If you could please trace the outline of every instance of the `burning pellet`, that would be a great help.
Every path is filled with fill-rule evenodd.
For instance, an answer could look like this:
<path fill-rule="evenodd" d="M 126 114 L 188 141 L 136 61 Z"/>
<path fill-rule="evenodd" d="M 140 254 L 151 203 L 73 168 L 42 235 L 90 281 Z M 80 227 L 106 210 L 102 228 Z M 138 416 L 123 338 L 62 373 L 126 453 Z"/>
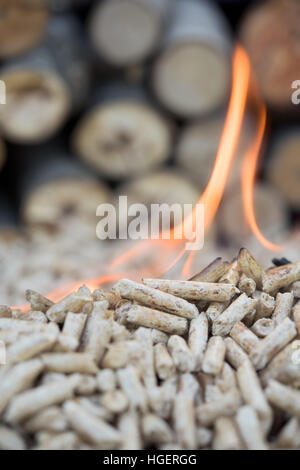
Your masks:
<path fill-rule="evenodd" d="M 194 370 L 195 361 L 193 356 L 185 340 L 181 337 L 177 335 L 172 335 L 169 339 L 167 346 L 175 365 L 177 369 L 181 372 L 188 372 Z"/>
<path fill-rule="evenodd" d="M 85 305 L 91 302 L 91 296 L 85 296 L 79 295 L 75 293 L 72 293 L 56 304 L 52 305 L 47 311 L 47 316 L 49 320 L 58 323 L 63 323 L 65 319 L 68 312 L 76 313 L 80 313 Z"/>
<path fill-rule="evenodd" d="M 236 418 L 239 430 L 248 450 L 267 450 L 268 447 L 265 441 L 259 420 L 255 411 L 252 407 L 248 406 L 243 406 L 238 410 Z"/>
<path fill-rule="evenodd" d="M 146 390 L 141 383 L 136 370 L 133 366 L 126 367 L 117 371 L 117 377 L 120 385 L 128 399 L 130 404 L 130 407 L 141 411 L 144 413 L 147 411 L 147 397 Z"/>
<path fill-rule="evenodd" d="M 146 388 L 150 388 L 156 386 L 157 382 L 156 377 L 154 365 L 154 356 L 153 343 L 152 339 L 151 330 L 146 328 L 140 327 L 135 333 L 135 338 L 139 341 L 141 345 L 141 349 L 140 366 L 142 373 L 142 378 Z"/>
<path fill-rule="evenodd" d="M 272 423 L 272 411 L 266 399 L 264 394 L 258 377 L 250 361 L 244 361 L 244 363 L 238 368 L 237 373 L 237 378 L 239 387 L 241 391 L 242 396 L 246 404 L 252 407 L 256 412 L 258 416 L 261 423 L 262 428 L 265 434 L 269 431 Z"/>
<path fill-rule="evenodd" d="M 111 338 L 111 325 L 109 320 L 102 320 L 98 318 L 93 322 L 93 329 L 84 348 L 83 347 L 84 352 L 90 354 L 98 365 L 99 361 L 100 362 L 109 343 Z"/>
<path fill-rule="evenodd" d="M 232 329 L 230 333 L 230 336 L 245 350 L 248 355 L 259 342 L 259 340 L 257 336 L 241 322 L 237 322 Z"/>
<path fill-rule="evenodd" d="M 72 429 L 73 429 L 81 435 L 89 442 L 98 446 L 103 449 L 111 448 L 112 449 L 118 446 L 122 440 L 119 432 L 111 426 L 99 418 L 96 417 L 81 406 L 73 401 L 67 401 L 63 406 L 63 410 L 67 418 Z"/>
<path fill-rule="evenodd" d="M 206 315 L 208 319 L 212 322 L 228 307 L 229 303 L 230 302 L 211 302 L 209 306 L 206 311 Z"/>
<path fill-rule="evenodd" d="M 206 282 L 215 282 L 219 281 L 219 280 L 228 269 L 228 263 L 223 261 L 221 257 L 220 257 L 218 258 L 217 258 L 199 273 L 190 278 L 189 281 Z"/>
<path fill-rule="evenodd" d="M 234 285 L 218 283 L 210 283 L 191 281 L 156 279 L 144 279 L 143 281 L 146 285 L 188 300 L 195 300 L 218 301 L 223 302 L 231 299 L 236 294 L 240 292 Z"/>
<path fill-rule="evenodd" d="M 159 330 L 155 329 L 151 329 L 151 333 L 152 337 L 153 345 L 155 345 L 159 343 L 167 344 L 167 343 L 169 336 L 165 333 Z"/>
<path fill-rule="evenodd" d="M 121 435 L 121 441 L 120 450 L 131 450 L 133 449 L 138 450 L 142 449 L 142 441 L 140 432 L 139 419 L 138 414 L 133 410 L 131 410 L 126 413 L 120 416 L 118 424 L 118 428 Z"/>
<path fill-rule="evenodd" d="M 26 444 L 22 436 L 16 431 L 5 426 L 0 426 L 0 450 L 25 450 L 26 448 Z"/>
<path fill-rule="evenodd" d="M 121 279 L 114 286 L 114 292 L 121 297 L 129 300 L 136 301 L 146 306 L 151 307 L 189 319 L 192 319 L 198 316 L 198 310 L 196 306 L 190 303 L 185 300 L 143 284 L 137 283 L 133 281 L 125 279 Z"/>
<path fill-rule="evenodd" d="M 194 357 L 195 363 L 195 370 L 200 370 L 202 361 L 203 360 L 204 352 L 206 348 L 208 337 L 208 322 L 207 317 L 205 313 L 201 313 L 197 318 L 192 320 L 190 324 L 188 340 L 188 345 L 191 352 Z"/>
<path fill-rule="evenodd" d="M 112 390 L 114 391 L 110 391 L 106 392 L 101 396 L 99 401 L 102 406 L 110 412 L 114 414 L 119 414 L 125 412 L 128 407 L 129 402 L 127 396 L 120 390 Z"/>
<path fill-rule="evenodd" d="M 102 370 L 98 372 L 97 377 L 96 376 L 98 390 L 102 392 L 107 392 L 114 391 L 116 387 L 116 376 L 114 371 L 110 369 L 102 369 Z"/>
<path fill-rule="evenodd" d="M 240 321 L 248 314 L 254 310 L 256 303 L 256 301 L 250 298 L 248 298 L 246 294 L 242 294 L 234 301 L 231 304 L 213 323 L 212 332 L 213 330 L 213 335 L 217 335 L 226 336 L 231 330 L 236 322 Z"/>
<path fill-rule="evenodd" d="M 242 443 L 235 425 L 234 424 L 233 420 L 227 417 L 219 417 L 215 423 L 214 429 L 213 450 L 241 450 L 243 447 Z"/>
<path fill-rule="evenodd" d="M 174 334 L 183 335 L 187 332 L 188 324 L 186 319 L 145 307 L 132 304 L 130 302 L 123 304 L 116 310 L 117 314 L 124 322 L 132 325 L 141 326 L 158 329 L 170 334 Z"/>
<path fill-rule="evenodd" d="M 273 321 L 274 319 L 275 325 L 277 325 L 283 321 L 286 317 L 290 317 L 294 300 L 294 298 L 293 293 L 289 292 L 285 292 L 287 293 L 278 293 L 276 297 L 276 302 L 274 312 L 272 316 Z"/>
<path fill-rule="evenodd" d="M 242 292 L 246 293 L 248 296 L 252 296 L 254 293 L 256 289 L 256 284 L 254 280 L 254 279 L 248 277 L 243 273 L 242 272 L 238 286 L 239 290 Z"/>
<path fill-rule="evenodd" d="M 257 320 L 261 318 L 270 317 L 274 310 L 275 306 L 275 301 L 274 297 L 273 297 L 268 294 L 264 292 L 256 291 L 253 296 L 257 301 L 256 308 L 256 312 L 255 319 Z"/>
<path fill-rule="evenodd" d="M 140 359 L 142 353 L 141 349 L 141 345 L 138 341 L 132 340 L 128 340 L 126 341 L 122 341 L 109 345 L 108 350 L 105 355 L 103 359 L 101 364 L 103 368 L 112 369 L 118 369 L 124 367 L 130 363 Z"/>
<path fill-rule="evenodd" d="M 270 379 L 274 379 L 284 384 L 292 385 L 297 388 L 300 386 L 300 340 L 294 340 L 278 353 L 260 373 L 260 377 L 263 384 L 266 385 Z"/>
<path fill-rule="evenodd" d="M 212 401 L 199 406 L 196 410 L 197 419 L 201 425 L 208 426 L 212 425 L 216 419 L 222 416 L 233 416 L 236 412 L 240 406 L 241 402 L 241 398 L 239 393 L 237 389 L 232 389 L 226 393 L 221 396 L 218 400 Z"/>
<path fill-rule="evenodd" d="M 300 424 L 297 418 L 293 417 L 287 422 L 281 430 L 276 440 L 274 448 L 278 449 L 295 449 L 299 448 L 300 444 Z"/>
<path fill-rule="evenodd" d="M 226 338 L 224 341 L 226 346 L 226 352 L 225 357 L 228 362 L 236 369 L 245 361 L 250 360 L 245 352 L 234 340 L 230 338 Z"/>
<path fill-rule="evenodd" d="M 148 444 L 158 444 L 156 445 L 166 444 L 172 441 L 173 437 L 173 433 L 169 425 L 166 421 L 152 413 L 148 413 L 142 417 L 141 422 L 141 427 L 144 438 Z"/>
<path fill-rule="evenodd" d="M 263 290 L 268 293 L 274 292 L 284 287 L 286 287 L 295 282 L 300 280 L 300 262 L 295 263 L 291 263 L 286 265 L 271 269 L 264 274 L 263 281 Z"/>
<path fill-rule="evenodd" d="M 230 284 L 232 285 L 237 286 L 238 283 L 240 278 L 240 274 L 238 268 L 237 260 L 234 260 L 229 266 L 229 268 L 220 279 L 219 282 L 221 283 Z"/>
<path fill-rule="evenodd" d="M 213 375 L 217 375 L 221 372 L 224 362 L 225 354 L 226 350 L 226 346 L 222 337 L 218 336 L 215 336 L 210 338 L 203 360 L 202 369 L 205 373 Z"/>
<path fill-rule="evenodd" d="M 57 335 L 54 334 L 40 333 L 29 335 L 24 337 L 10 346 L 7 351 L 7 361 L 11 364 L 23 361 L 25 361 L 34 357 L 45 351 L 50 350 L 56 341 Z"/>
<path fill-rule="evenodd" d="M 24 427 L 28 433 L 34 433 L 40 431 L 57 432 L 61 432 L 66 430 L 68 426 L 66 419 L 62 412 L 61 408 L 57 406 L 52 406 L 38 412 L 31 418 L 24 423 Z"/>
<path fill-rule="evenodd" d="M 294 282 L 291 286 L 291 289 L 293 294 L 295 298 L 300 299 L 300 281 L 298 281 Z"/>
<path fill-rule="evenodd" d="M 67 374 L 72 373 L 95 374 L 99 371 L 91 355 L 87 353 L 74 353 L 53 353 L 43 354 L 41 357 L 46 370 L 52 372 L 64 373 Z"/>
<path fill-rule="evenodd" d="M 18 364 L 8 370 L 4 378 L 0 382 L 0 415 L 2 414 L 9 402 L 11 400 L 18 394 L 30 386 L 34 381 L 43 369 L 43 363 L 38 359 L 34 359 L 29 361 Z"/>
<path fill-rule="evenodd" d="M 192 399 L 184 393 L 180 392 L 175 398 L 174 402 L 173 417 L 174 424 L 177 442 L 185 449 L 196 449 L 196 429 L 195 414 L 194 403 Z"/>
<path fill-rule="evenodd" d="M 39 311 L 46 313 L 49 308 L 53 305 L 53 302 L 40 294 L 37 292 L 33 290 L 28 289 L 25 293 L 26 300 L 30 303 L 31 307 L 32 310 Z"/>
<path fill-rule="evenodd" d="M 55 382 L 48 385 L 41 386 L 24 392 L 14 397 L 11 401 L 4 418 L 10 423 L 17 423 L 22 421 L 36 413 L 44 408 L 58 404 L 72 397 L 77 383 L 77 381 L 72 378 L 66 378 L 59 382 L 59 386 Z"/>
<path fill-rule="evenodd" d="M 254 334 L 261 338 L 263 338 L 267 336 L 274 330 L 275 326 L 275 325 L 274 321 L 270 318 L 261 318 L 255 322 L 252 326 L 251 329 Z"/>
<path fill-rule="evenodd" d="M 11 318 L 12 314 L 12 312 L 10 308 L 6 306 L 2 306 L 1 304 L 0 309 L 0 318 Z"/>
<path fill-rule="evenodd" d="M 239 253 L 238 258 L 238 266 L 239 270 L 243 273 L 249 278 L 254 280 L 258 288 L 261 288 L 264 271 L 260 264 L 256 260 L 246 248 L 242 248 Z"/>
<path fill-rule="evenodd" d="M 252 362 L 257 370 L 263 369 L 272 358 L 276 354 L 294 338 L 297 334 L 294 322 L 293 322 L 288 318 L 286 318 L 266 337 L 259 342 L 255 348 L 251 350 L 250 357 Z"/>
<path fill-rule="evenodd" d="M 83 332 L 86 322 L 87 318 L 87 314 L 78 314 L 80 313 L 75 314 L 71 312 L 68 312 L 63 326 L 62 333 L 67 336 L 69 336 L 78 340 L 79 341 Z"/>
<path fill-rule="evenodd" d="M 270 380 L 266 389 L 265 392 L 268 399 L 271 404 L 286 412 L 299 418 L 300 418 L 300 391 L 292 388 L 288 386 L 282 384 L 274 380 Z"/>

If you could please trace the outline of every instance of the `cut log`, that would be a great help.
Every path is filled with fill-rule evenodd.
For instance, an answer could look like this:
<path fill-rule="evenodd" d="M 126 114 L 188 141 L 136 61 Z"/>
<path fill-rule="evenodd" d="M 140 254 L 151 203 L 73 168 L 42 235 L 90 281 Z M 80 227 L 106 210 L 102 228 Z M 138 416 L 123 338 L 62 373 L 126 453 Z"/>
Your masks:
<path fill-rule="evenodd" d="M 38 143 L 50 137 L 62 126 L 71 110 L 77 111 L 86 99 L 89 89 L 89 58 L 88 51 L 84 48 L 80 38 L 80 26 L 77 20 L 71 15 L 54 16 L 48 25 L 47 33 L 42 45 L 22 58 L 8 63 L 1 69 L 0 78 L 6 83 L 6 105 L 0 108 L 0 125 L 3 133 L 9 140 L 20 143 Z"/>
<path fill-rule="evenodd" d="M 0 55 L 1 59 L 6 59 L 25 52 L 35 46 L 41 40 L 46 28 L 48 13 L 45 0 L 2 0 L 0 8 L 1 12 L 0 27 Z"/>
<path fill-rule="evenodd" d="M 123 85 L 102 87 L 102 93 L 95 99 L 100 103 L 86 114 L 79 123 L 73 135 L 73 143 L 75 151 L 83 161 L 87 163 L 102 175 L 112 180 L 119 180 L 147 172 L 167 160 L 171 149 L 171 130 L 169 122 L 159 113 L 148 104 L 136 88 Z"/>
<path fill-rule="evenodd" d="M 135 63 L 142 61 L 150 55 L 156 48 L 160 39 L 162 31 L 168 17 L 171 1 L 169 0 L 108 0 L 98 3 L 91 13 L 89 24 L 89 30 L 91 39 L 97 51 L 110 63 L 117 66 L 122 66 Z"/>
<path fill-rule="evenodd" d="M 300 140 L 299 127 L 293 131 L 289 131 L 277 138 L 270 153 L 269 163 L 267 170 L 267 177 L 272 184 L 280 193 L 285 200 L 295 209 L 300 209 Z"/>
<path fill-rule="evenodd" d="M 21 203 L 21 213 L 23 221 L 29 226 L 43 226 L 47 228 L 55 227 L 64 230 L 77 224 L 80 229 L 94 235 L 97 221 L 96 214 L 96 209 L 98 205 L 109 201 L 111 197 L 110 191 L 104 183 L 98 181 L 86 168 L 66 154 L 63 148 L 54 144 L 48 144 L 26 149 L 25 155 L 23 148 L 19 160 L 19 187 Z"/>
<path fill-rule="evenodd" d="M 168 109 L 183 118 L 190 118 L 208 113 L 220 107 L 225 102 L 229 90 L 231 70 L 231 63 L 230 58 L 231 44 L 225 20 L 215 4 L 203 0 L 199 1 L 193 0 L 176 0 L 174 7 L 174 16 L 163 43 L 163 49 L 155 64 L 153 74 L 153 85 L 155 93 L 162 104 Z"/>
<path fill-rule="evenodd" d="M 264 2 L 256 2 L 255 6 L 249 11 L 241 25 L 240 37 L 248 53 L 255 73 L 258 80 L 261 92 L 264 98 L 272 107 L 281 108 L 291 108 L 292 82 L 300 78 L 300 38 L 299 33 L 300 11 L 300 4 L 298 0 L 269 0 Z"/>
<path fill-rule="evenodd" d="M 134 204 L 144 204 L 148 209 L 146 217 L 151 216 L 151 206 L 154 204 L 166 204 L 171 207 L 174 204 L 179 204 L 183 207 L 184 204 L 191 204 L 194 206 L 200 198 L 200 191 L 198 187 L 192 183 L 189 179 L 173 168 L 166 168 L 133 180 L 120 186 L 117 190 L 117 194 L 121 196 L 127 196 L 127 201 L 128 207 Z M 170 212 L 170 219 L 166 218 L 166 229 L 169 229 L 169 220 L 172 226 L 182 222 L 182 218 L 176 223 L 175 213 Z M 123 215 L 122 224 L 126 225 L 126 218 L 129 222 L 131 219 L 124 211 L 118 216 L 119 220 Z M 160 222 L 160 231 L 163 227 Z M 116 201 L 116 207 L 118 207 L 118 201 Z M 142 212 L 139 216 L 143 217 Z M 182 209 L 182 216 L 184 214 Z"/>
<path fill-rule="evenodd" d="M 258 226 L 263 235 L 275 242 L 280 242 L 284 238 L 288 224 L 288 212 L 287 207 L 284 201 L 275 189 L 265 183 L 258 182 L 254 188 L 254 202 L 255 214 Z M 244 245 L 246 239 L 249 243 L 252 233 L 246 221 L 243 205 L 241 191 L 238 186 L 226 195 L 221 205 L 217 218 L 220 237 L 233 247 L 235 246 L 239 247 Z"/>
<path fill-rule="evenodd" d="M 176 163 L 186 170 L 192 179 L 204 189 L 207 184 L 212 173 L 218 151 L 221 136 L 225 122 L 225 114 L 223 113 L 215 117 L 190 123 L 185 126 L 179 137 L 175 152 Z M 253 121 L 250 115 L 244 117 L 243 125 L 235 157 L 229 177 L 228 186 L 236 185 L 240 178 L 241 164 L 247 148 L 250 145 L 253 134 Z"/>

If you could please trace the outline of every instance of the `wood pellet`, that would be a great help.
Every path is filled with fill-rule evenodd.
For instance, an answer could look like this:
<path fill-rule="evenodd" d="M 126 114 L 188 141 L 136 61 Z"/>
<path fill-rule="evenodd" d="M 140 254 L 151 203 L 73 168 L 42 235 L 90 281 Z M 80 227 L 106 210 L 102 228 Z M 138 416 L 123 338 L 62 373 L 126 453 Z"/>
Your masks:
<path fill-rule="evenodd" d="M 144 279 L 138 282 L 127 279 L 120 280 L 109 290 L 98 289 L 92 293 L 85 286 L 55 304 L 34 290 L 26 290 L 26 299 L 32 304 L 28 313 L 0 306 L 0 339 L 6 347 L 6 364 L 0 365 L 0 449 L 27 449 L 44 450 L 117 449 L 121 450 L 158 449 L 264 450 L 300 448 L 300 314 L 299 293 L 300 277 L 299 262 L 265 270 L 244 247 L 233 261 L 217 260 L 189 280 Z"/>

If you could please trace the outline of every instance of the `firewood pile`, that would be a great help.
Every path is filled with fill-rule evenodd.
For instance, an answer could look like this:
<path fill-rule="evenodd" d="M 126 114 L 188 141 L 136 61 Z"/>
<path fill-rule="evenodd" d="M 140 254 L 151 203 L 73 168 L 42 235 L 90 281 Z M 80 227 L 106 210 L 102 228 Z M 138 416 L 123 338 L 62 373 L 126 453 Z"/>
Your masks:
<path fill-rule="evenodd" d="M 236 260 L 230 263 L 217 259 L 191 280 L 144 279 L 139 282 L 121 278 L 110 290 L 98 289 L 92 292 L 84 285 L 56 304 L 35 291 L 26 290 L 26 298 L 31 308 L 26 314 L 6 307 L 0 308 L 0 339 L 6 348 L 6 364 L 0 370 L 0 448 L 7 449 L 167 449 L 177 450 L 192 449 L 240 450 L 297 449 L 300 445 L 300 381 L 300 262 L 285 264 L 265 270 L 247 249 L 241 249 Z"/>
<path fill-rule="evenodd" d="M 27 286 L 46 293 L 66 283 L 101 275 L 102 268 L 120 247 L 119 241 L 102 242 L 96 239 L 96 206 L 110 201 L 117 206 L 118 195 L 127 195 L 129 203 L 195 204 L 205 189 L 211 175 L 225 119 L 231 87 L 232 54 L 236 38 L 242 43 L 248 53 L 269 113 L 271 140 L 264 162 L 259 171 L 254 197 L 257 222 L 263 234 L 278 243 L 287 237 L 298 218 L 300 205 L 299 182 L 299 125 L 296 114 L 297 106 L 291 105 L 291 83 L 299 77 L 299 6 L 297 0 L 271 0 L 248 7 L 234 3 L 236 17 L 232 14 L 229 2 L 200 0 L 6 0 L 0 3 L 0 77 L 6 88 L 5 105 L 0 95 L 0 270 L 1 276 L 0 303 L 14 305 L 22 302 L 23 291 Z M 268 259 L 245 222 L 240 183 L 241 162 L 256 132 L 257 118 L 250 105 L 244 121 L 225 195 L 202 252 L 202 263 L 219 253 L 231 259 L 239 246 L 248 246 L 266 263 Z M 288 252 L 291 259 L 299 259 L 297 248 Z"/>

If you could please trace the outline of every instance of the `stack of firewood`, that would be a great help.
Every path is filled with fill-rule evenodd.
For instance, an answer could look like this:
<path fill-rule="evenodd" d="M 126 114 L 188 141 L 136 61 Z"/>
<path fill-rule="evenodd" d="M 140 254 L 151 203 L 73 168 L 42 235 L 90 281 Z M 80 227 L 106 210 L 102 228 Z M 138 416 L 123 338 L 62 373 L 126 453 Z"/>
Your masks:
<path fill-rule="evenodd" d="M 70 269 L 58 276 L 51 266 L 60 264 L 72 250 L 77 254 L 87 242 L 93 247 L 95 264 L 99 264 L 108 245 L 96 241 L 96 208 L 100 203 L 116 202 L 118 195 L 127 195 L 129 203 L 196 203 L 208 183 L 213 167 L 226 114 L 231 84 L 231 59 L 234 43 L 228 20 L 216 2 L 204 0 L 11 0 L 0 2 L 0 78 L 6 85 L 6 104 L 0 104 L 0 165 L 3 191 L 0 196 L 0 232 L 1 248 L 0 269 L 4 271 L 7 265 L 14 265 L 21 244 L 24 250 L 18 265 L 19 279 L 26 280 L 29 262 L 26 255 L 39 246 L 36 257 L 41 260 L 43 251 L 48 252 L 49 262 L 36 269 L 36 286 L 31 277 L 31 285 L 41 291 L 39 272 L 50 269 L 54 285 L 73 278 L 82 264 L 79 260 L 71 277 Z M 245 12 L 237 33 L 249 54 L 263 96 L 278 124 L 288 116 L 294 119 L 295 109 L 291 105 L 290 87 L 293 80 L 299 78 L 299 6 L 296 0 L 270 0 Z M 298 135 L 296 126 L 275 137 L 255 191 L 255 205 L 259 228 L 275 241 L 281 240 L 290 228 L 291 217 L 300 211 Z M 258 249 L 244 218 L 240 186 L 241 160 L 254 135 L 257 120 L 250 113 L 245 117 L 243 128 L 227 190 L 206 248 L 210 255 L 219 242 L 233 253 L 236 247 L 249 243 L 256 253 Z M 12 275 L 9 285 L 3 287 L 3 302 L 11 302 L 14 292 Z M 67 238 L 73 239 L 68 247 Z"/>

